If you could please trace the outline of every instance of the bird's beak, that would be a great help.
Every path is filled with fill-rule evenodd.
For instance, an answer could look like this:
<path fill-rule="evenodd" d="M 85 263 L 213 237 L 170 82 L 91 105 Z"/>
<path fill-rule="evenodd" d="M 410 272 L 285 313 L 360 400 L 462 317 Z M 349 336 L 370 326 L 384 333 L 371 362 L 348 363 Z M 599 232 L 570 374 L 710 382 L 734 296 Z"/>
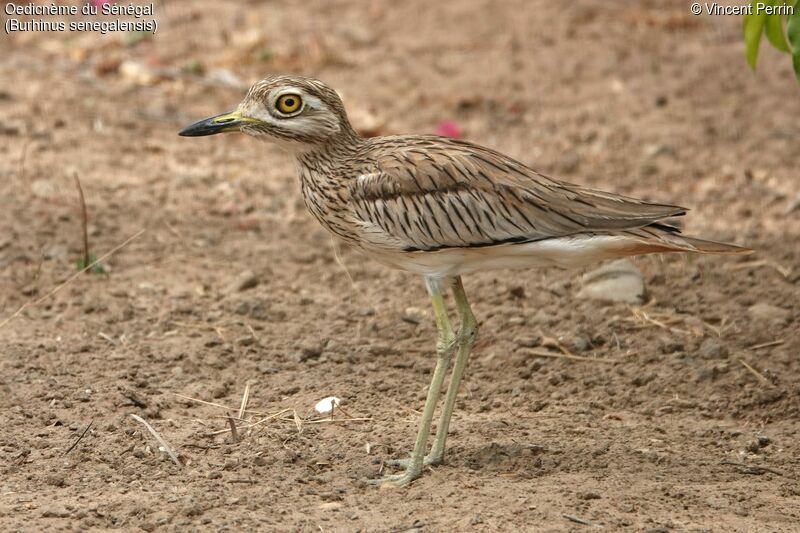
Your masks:
<path fill-rule="evenodd" d="M 181 130 L 178 134 L 181 136 L 193 137 L 200 136 L 206 136 L 231 131 L 239 131 L 243 126 L 260 123 L 259 120 L 243 116 L 239 110 L 223 114 L 206 119 L 193 124 Z"/>

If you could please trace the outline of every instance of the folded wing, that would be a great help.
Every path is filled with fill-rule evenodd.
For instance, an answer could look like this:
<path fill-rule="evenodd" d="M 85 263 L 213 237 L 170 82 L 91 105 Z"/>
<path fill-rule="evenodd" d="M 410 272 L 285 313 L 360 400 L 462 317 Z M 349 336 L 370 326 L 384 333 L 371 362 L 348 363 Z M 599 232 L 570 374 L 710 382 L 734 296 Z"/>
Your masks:
<path fill-rule="evenodd" d="M 410 144 L 407 137 L 397 144 L 391 138 L 381 138 L 373 148 L 375 170 L 356 179 L 350 189 L 354 216 L 377 244 L 382 240 L 394 248 L 399 246 L 408 251 L 431 251 L 446 248 L 482 247 L 508 243 L 528 242 L 583 233 L 629 230 L 647 226 L 665 218 L 684 214 L 687 209 L 677 206 L 651 203 L 553 180 L 502 154 L 470 143 L 433 137 L 418 137 Z"/>

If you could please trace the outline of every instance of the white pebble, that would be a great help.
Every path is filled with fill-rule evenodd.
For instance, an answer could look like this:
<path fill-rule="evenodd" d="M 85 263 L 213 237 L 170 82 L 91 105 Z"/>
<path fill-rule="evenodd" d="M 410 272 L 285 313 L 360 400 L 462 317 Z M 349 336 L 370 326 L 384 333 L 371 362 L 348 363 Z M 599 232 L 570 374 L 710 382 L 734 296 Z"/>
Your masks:
<path fill-rule="evenodd" d="M 339 405 L 341 400 L 335 396 L 331 396 L 325 398 L 321 400 L 315 405 L 314 409 L 317 413 L 322 414 L 326 414 L 332 412 L 333 408 Z"/>

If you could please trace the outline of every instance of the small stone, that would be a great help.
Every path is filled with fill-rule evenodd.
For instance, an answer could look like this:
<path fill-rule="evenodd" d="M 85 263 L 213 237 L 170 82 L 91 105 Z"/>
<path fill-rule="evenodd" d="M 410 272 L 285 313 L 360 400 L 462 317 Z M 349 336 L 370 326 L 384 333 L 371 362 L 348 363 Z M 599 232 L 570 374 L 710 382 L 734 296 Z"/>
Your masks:
<path fill-rule="evenodd" d="M 643 155 L 649 159 L 664 155 L 675 157 L 675 149 L 673 145 L 661 143 L 656 144 L 646 145 L 643 150 Z"/>
<path fill-rule="evenodd" d="M 426 320 L 426 312 L 420 308 L 414 307 L 407 307 L 401 316 L 401 319 L 406 322 L 412 324 L 417 325 L 421 323 Z"/>
<path fill-rule="evenodd" d="M 709 359 L 725 358 L 728 354 L 727 348 L 716 339 L 712 338 L 708 338 L 703 341 L 697 352 L 702 358 Z"/>
<path fill-rule="evenodd" d="M 749 307 L 747 311 L 750 316 L 755 319 L 760 320 L 778 325 L 784 325 L 788 320 L 790 315 L 788 310 L 766 303 L 758 303 Z"/>
<path fill-rule="evenodd" d="M 267 361 L 260 361 L 257 367 L 259 372 L 263 374 L 274 374 L 278 372 L 278 368 L 272 365 Z"/>
<path fill-rule="evenodd" d="M 65 518 L 70 516 L 70 512 L 64 508 L 59 506 L 51 506 L 43 509 L 41 516 L 48 518 Z"/>
<path fill-rule="evenodd" d="M 771 440 L 768 436 L 761 435 L 757 437 L 757 441 L 760 447 L 764 447 L 768 446 L 771 442 Z"/>
<path fill-rule="evenodd" d="M 588 500 L 601 499 L 601 495 L 599 493 L 593 492 L 583 492 L 578 494 L 578 498 L 584 500 Z"/>
<path fill-rule="evenodd" d="M 255 287 L 259 284 L 259 279 L 253 271 L 248 270 L 239 274 L 227 287 L 225 291 L 227 293 L 241 292 Z"/>
<path fill-rule="evenodd" d="M 300 349 L 296 352 L 294 356 L 294 360 L 301 363 L 309 360 L 318 358 L 322 355 L 323 351 L 323 344 L 305 344 L 300 346 Z"/>
<path fill-rule="evenodd" d="M 576 296 L 580 297 L 606 301 L 639 304 L 644 303 L 645 293 L 645 287 L 641 273 L 630 261 L 623 259 L 611 263 L 585 274 L 582 278 L 583 286 Z"/>
<path fill-rule="evenodd" d="M 57 487 L 64 487 L 66 484 L 66 479 L 63 473 L 51 473 L 45 476 L 45 482 L 49 485 Z"/>
<path fill-rule="evenodd" d="M 248 346 L 252 345 L 255 341 L 254 337 L 250 335 L 246 335 L 246 336 L 239 337 L 236 341 L 236 343 L 242 346 Z"/>
<path fill-rule="evenodd" d="M 335 501 L 331 501 L 333 502 L 325 502 L 321 504 L 320 504 L 319 508 L 323 510 L 336 510 L 340 509 L 343 505 L 341 502 Z"/>
<path fill-rule="evenodd" d="M 573 351 L 579 353 L 588 351 L 592 345 L 591 341 L 588 337 L 579 334 L 567 339 L 567 345 L 573 349 Z"/>
<path fill-rule="evenodd" d="M 515 341 L 516 345 L 520 347 L 532 348 L 540 346 L 542 342 L 541 336 L 533 335 L 535 336 L 521 336 L 516 338 Z"/>

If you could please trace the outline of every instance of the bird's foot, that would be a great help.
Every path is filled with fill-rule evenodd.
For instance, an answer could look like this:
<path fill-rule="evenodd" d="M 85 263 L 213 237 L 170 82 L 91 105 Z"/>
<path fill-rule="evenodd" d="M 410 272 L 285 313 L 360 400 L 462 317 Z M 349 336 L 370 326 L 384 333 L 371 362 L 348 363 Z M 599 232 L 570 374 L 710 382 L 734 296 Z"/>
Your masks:
<path fill-rule="evenodd" d="M 406 485 L 420 477 L 422 468 L 413 469 L 409 468 L 404 472 L 400 474 L 386 476 L 376 479 L 367 480 L 368 483 L 383 487 L 390 486 L 401 487 Z"/>
<path fill-rule="evenodd" d="M 437 466 L 442 464 L 444 453 L 442 452 L 435 452 L 433 451 L 425 456 L 423 462 L 423 466 Z M 404 459 L 393 459 L 386 462 L 385 464 L 392 467 L 401 468 L 408 468 L 411 463 L 411 458 L 406 458 Z"/>

